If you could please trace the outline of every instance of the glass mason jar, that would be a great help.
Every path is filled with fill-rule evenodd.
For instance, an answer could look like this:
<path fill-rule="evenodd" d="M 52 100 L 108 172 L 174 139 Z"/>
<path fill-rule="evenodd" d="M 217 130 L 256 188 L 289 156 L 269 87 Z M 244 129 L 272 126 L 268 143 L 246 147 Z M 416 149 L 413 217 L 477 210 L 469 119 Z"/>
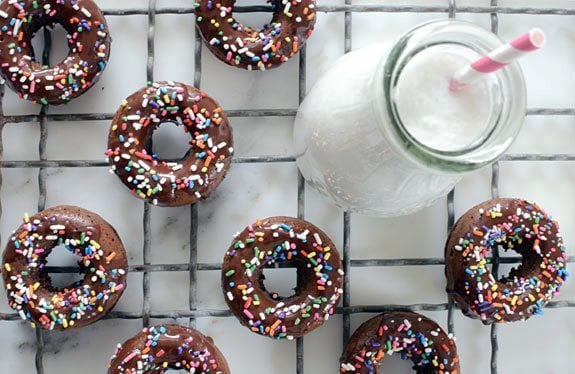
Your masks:
<path fill-rule="evenodd" d="M 496 35 L 471 23 L 452 20 L 443 20 L 423 24 L 407 32 L 390 50 L 382 45 L 374 45 L 349 53 L 338 60 L 332 68 L 316 83 L 299 108 L 295 121 L 294 138 L 298 167 L 307 181 L 340 207 L 363 214 L 388 217 L 408 214 L 428 206 L 447 194 L 465 174 L 494 162 L 508 149 L 518 134 L 525 116 L 526 104 L 525 84 L 519 65 L 515 63 L 488 75 L 481 83 L 482 96 L 480 104 L 473 96 L 459 112 L 463 116 L 479 107 L 484 108 L 473 116 L 483 116 L 480 127 L 471 128 L 475 133 L 472 138 L 457 135 L 459 123 L 447 123 L 453 130 L 440 129 L 421 134 L 405 124 L 416 125 L 425 113 L 415 110 L 419 100 L 424 100 L 418 86 L 421 77 L 411 76 L 411 88 L 399 87 L 403 74 L 430 74 L 416 67 L 409 69 L 409 63 L 434 48 L 441 54 L 443 49 L 458 48 L 457 53 L 464 52 L 466 64 L 502 45 Z M 456 121 L 449 117 L 449 105 L 441 102 L 427 114 L 437 117 L 444 122 Z M 448 93 L 432 89 L 431 99 Z M 450 140 L 447 146 L 436 141 L 443 137 Z M 404 105 L 401 114 L 397 105 Z"/>

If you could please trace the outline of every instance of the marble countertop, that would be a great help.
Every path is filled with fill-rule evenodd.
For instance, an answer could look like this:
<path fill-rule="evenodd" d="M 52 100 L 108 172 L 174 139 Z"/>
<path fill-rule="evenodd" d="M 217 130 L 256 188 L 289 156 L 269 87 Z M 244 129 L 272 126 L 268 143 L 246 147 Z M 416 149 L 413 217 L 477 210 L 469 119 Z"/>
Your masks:
<path fill-rule="evenodd" d="M 226 180 L 212 197 L 198 206 L 198 262 L 220 263 L 233 234 L 259 217 L 297 214 L 297 168 L 294 162 L 265 164 L 234 164 Z M 506 40 L 536 25 L 548 33 L 548 46 L 536 56 L 520 61 L 527 80 L 529 108 L 575 108 L 575 20 L 573 15 L 528 15 L 506 14 L 498 16 L 500 36 Z M 46 205 L 73 204 L 95 211 L 114 224 L 125 244 L 131 265 L 142 264 L 143 229 L 142 224 L 143 202 L 132 197 L 105 168 L 48 168 Z M 526 322 L 499 326 L 499 373 L 575 373 L 571 355 L 575 346 L 575 317 L 572 308 L 545 310 L 545 315 Z M 442 257 L 446 234 L 447 208 L 445 199 L 415 215 L 394 219 L 377 219 L 352 215 L 351 238 L 352 259 Z M 108 16 L 113 41 L 110 65 L 95 89 L 66 106 L 49 108 L 49 113 L 113 113 L 125 97 L 146 83 L 147 15 Z M 298 102 L 298 58 L 280 68 L 261 74 L 231 68 L 217 61 L 203 46 L 201 87 L 227 109 L 296 109 Z M 575 166 L 574 162 L 517 161 L 500 163 L 500 196 L 519 196 L 541 203 L 561 224 L 568 250 L 575 248 Z M 103 373 L 116 344 L 135 334 L 142 326 L 142 320 L 107 319 L 78 330 L 45 333 L 44 365 L 46 374 Z M 446 303 L 443 266 L 351 268 L 351 304 L 356 305 Z M 296 342 L 277 342 L 252 334 L 233 318 L 198 317 L 197 328 L 215 339 L 236 374 L 295 373 Z M 154 79 L 194 82 L 194 15 L 158 14 L 156 20 Z M 48 123 L 47 159 L 52 160 L 103 160 L 109 121 L 59 121 Z M 237 156 L 294 155 L 291 142 L 293 116 L 254 118 L 232 118 Z M 190 261 L 190 208 L 151 208 L 151 264 L 184 264 Z M 510 153 L 574 153 L 575 121 L 574 115 L 530 116 Z M 24 212 L 36 212 L 38 201 L 38 169 L 2 169 L 0 232 L 3 246 Z M 447 16 L 443 13 L 369 13 L 352 14 L 352 46 L 353 50 L 377 41 L 392 44 L 399 35 L 420 22 Z M 307 89 L 344 51 L 344 13 L 319 13 L 315 32 L 307 45 Z M 337 372 L 339 355 L 342 350 L 342 317 L 338 315 L 304 339 L 304 373 L 325 374 Z M 490 329 L 456 311 L 453 321 L 464 374 L 482 374 L 490 372 Z M 25 322 L 1 321 L 0 334 L 4 339 L 0 353 L 0 373 L 35 373 L 36 336 Z M 189 273 L 183 272 L 151 272 L 151 311 L 188 310 Z M 4 160 L 38 160 L 39 123 L 7 124 L 3 130 Z M 314 190 L 305 189 L 305 216 L 331 236 L 339 248 L 343 247 L 343 212 L 325 202 Z M 491 168 L 467 176 L 455 190 L 455 209 L 457 217 L 473 205 L 491 197 Z M 197 308 L 223 310 L 227 309 L 220 289 L 220 271 L 199 271 Z M 128 287 L 115 310 L 141 313 L 143 297 L 142 272 L 129 274 Z M 8 89 L 2 104 L 6 115 L 38 114 L 38 106 L 22 101 Z M 170 155 L 172 142 L 183 143 L 176 127 L 158 132 L 153 139 L 160 154 Z M 575 8 L 575 1 L 499 0 L 500 7 L 537 6 Z M 428 5 L 446 6 L 448 0 L 354 0 L 353 4 Z M 291 270 L 268 271 L 269 283 L 286 292 L 296 281 Z M 98 0 L 102 9 L 147 8 L 147 0 Z M 384 361 L 385 373 L 410 373 L 410 365 L 396 358 Z M 490 14 L 457 13 L 457 18 L 473 21 L 489 29 L 491 22 Z M 240 14 L 239 19 L 257 25 L 267 22 L 270 14 Z M 575 280 L 566 284 L 557 300 L 575 300 Z M 60 30 L 55 36 L 55 56 L 65 54 L 64 34 Z M 157 7 L 190 6 L 190 0 L 158 0 Z M 447 312 L 423 312 L 447 329 Z M 457 0 L 457 6 L 489 6 L 490 0 Z M 54 255 L 49 265 L 71 265 L 74 258 Z M 352 331 L 372 314 L 352 314 Z M 0 313 L 10 313 L 4 292 L 0 292 Z M 341 5 L 345 0 L 317 0 L 320 5 Z M 239 0 L 239 5 L 260 4 L 256 1 Z M 169 320 L 151 320 L 155 323 L 174 322 Z"/>

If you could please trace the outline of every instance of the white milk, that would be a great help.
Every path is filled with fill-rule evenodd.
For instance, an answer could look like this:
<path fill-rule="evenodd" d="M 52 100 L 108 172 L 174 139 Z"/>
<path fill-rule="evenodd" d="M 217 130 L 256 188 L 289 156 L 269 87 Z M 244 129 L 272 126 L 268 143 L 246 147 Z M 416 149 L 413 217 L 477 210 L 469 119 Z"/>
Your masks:
<path fill-rule="evenodd" d="M 461 177 L 455 176 L 436 175 L 414 167 L 412 163 L 392 150 L 388 141 L 384 138 L 381 126 L 373 109 L 374 97 L 375 72 L 388 51 L 383 45 L 374 45 L 348 53 L 339 59 L 334 65 L 314 86 L 300 106 L 295 122 L 294 136 L 298 167 L 307 181 L 340 207 L 364 214 L 384 216 L 402 215 L 426 206 L 447 193 Z"/>
<path fill-rule="evenodd" d="M 444 151 L 454 151 L 463 149 L 480 139 L 487 129 L 493 105 L 491 90 L 496 83 L 495 78 L 489 74 L 485 79 L 454 92 L 449 90 L 450 77 L 459 69 L 471 63 L 481 56 L 467 47 L 450 44 L 430 47 L 415 55 L 403 69 L 394 91 L 394 98 L 399 116 L 404 126 L 417 141 L 431 148 Z"/>
<path fill-rule="evenodd" d="M 298 167 L 307 181 L 337 205 L 351 211 L 378 216 L 397 216 L 411 213 L 430 205 L 447 194 L 466 173 L 489 164 L 501 156 L 513 141 L 523 122 L 525 111 L 525 87 L 520 69 L 515 63 L 487 77 L 482 81 L 451 93 L 449 89 L 450 77 L 460 68 L 480 57 L 473 49 L 484 52 L 501 46 L 501 41 L 489 31 L 467 22 L 443 20 L 425 24 L 411 30 L 391 48 L 378 44 L 351 52 L 340 58 L 316 83 L 300 106 L 295 120 L 294 139 Z"/>

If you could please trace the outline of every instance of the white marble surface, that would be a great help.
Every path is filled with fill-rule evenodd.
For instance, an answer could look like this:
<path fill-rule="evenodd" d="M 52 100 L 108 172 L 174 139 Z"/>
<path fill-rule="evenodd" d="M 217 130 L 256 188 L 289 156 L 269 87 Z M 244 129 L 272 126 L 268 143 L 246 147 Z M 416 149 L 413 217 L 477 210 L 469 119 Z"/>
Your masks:
<path fill-rule="evenodd" d="M 257 218 L 272 215 L 296 215 L 297 171 L 294 163 L 271 164 L 234 164 L 229 176 L 211 199 L 199 205 L 198 257 L 200 262 L 220 262 L 233 234 Z M 575 107 L 575 16 L 540 16 L 500 15 L 499 22 L 502 38 L 509 38 L 535 25 L 544 28 L 550 41 L 543 52 L 522 61 L 528 85 L 530 107 Z M 125 243 L 131 264 L 142 264 L 142 203 L 131 196 L 106 169 L 77 169 L 48 170 L 47 205 L 76 204 L 100 213 L 116 227 Z M 559 309 L 525 323 L 500 326 L 500 373 L 575 373 L 571 355 L 575 346 L 575 318 L 573 309 Z M 377 219 L 352 216 L 352 258 L 442 257 L 445 236 L 447 209 L 444 200 L 420 213 L 399 219 Z M 110 65 L 97 86 L 83 97 L 66 106 L 48 109 L 50 113 L 113 112 L 125 96 L 145 84 L 147 16 L 108 17 L 114 40 Z M 227 109 L 266 108 L 296 108 L 298 101 L 298 63 L 297 58 L 278 69 L 261 74 L 252 74 L 220 64 L 204 47 L 202 58 L 202 87 Z M 500 195 L 519 196 L 539 202 L 561 222 L 568 249 L 575 248 L 575 163 L 507 162 L 501 163 Z M 103 373 L 115 344 L 139 331 L 142 320 L 105 320 L 78 331 L 46 333 L 45 368 L 46 374 Z M 354 268 L 351 272 L 352 304 L 445 303 L 443 266 L 422 267 Z M 251 333 L 232 318 L 199 318 L 196 326 L 206 334 L 212 335 L 228 359 L 234 374 L 295 373 L 295 342 L 274 342 Z M 194 15 L 157 15 L 154 78 L 192 82 L 194 63 Z M 74 122 L 49 123 L 48 159 L 103 159 L 109 123 L 104 121 Z M 237 155 L 292 155 L 291 136 L 292 117 L 233 118 Z M 189 208 L 152 208 L 152 263 L 186 263 L 189 259 Z M 574 153 L 575 123 L 574 116 L 530 117 L 511 152 Z M 8 233 L 17 226 L 23 212 L 36 212 L 38 194 L 37 169 L 3 169 L 1 229 L 3 247 Z M 317 28 L 307 47 L 308 88 L 343 53 L 344 13 L 319 14 Z M 412 14 L 362 13 L 353 15 L 353 49 L 381 40 L 390 44 L 401 34 L 419 22 L 446 16 L 442 14 Z M 0 373 L 34 373 L 35 332 L 22 322 L 0 322 Z M 336 373 L 341 349 L 342 317 L 337 316 L 305 338 L 305 372 L 312 374 Z M 489 373 L 489 328 L 456 312 L 454 319 L 464 374 Z M 151 278 L 151 306 L 154 311 L 184 310 L 188 308 L 188 273 L 152 273 Z M 38 123 L 6 125 L 3 135 L 5 160 L 38 160 Z M 307 188 L 305 217 L 325 230 L 342 248 L 342 212 L 323 201 L 315 192 Z M 455 205 L 457 217 L 473 205 L 490 197 L 490 168 L 468 177 L 456 188 Z M 217 270 L 198 273 L 198 308 L 225 309 Z M 138 312 L 142 306 L 142 273 L 129 275 L 128 287 L 116 310 Z M 20 100 L 8 90 L 3 107 L 7 114 L 36 114 L 40 108 Z M 500 0 L 501 6 L 575 7 L 575 1 Z M 393 4 L 445 5 L 447 0 L 354 0 L 354 4 L 382 2 Z M 99 0 L 103 8 L 147 7 L 147 0 Z M 387 360 L 384 367 L 388 373 L 410 373 L 409 365 L 397 359 Z M 167 131 L 155 137 L 161 152 L 180 133 Z M 490 15 L 457 14 L 458 18 L 470 20 L 489 28 Z M 290 271 L 283 271 L 270 281 L 282 288 L 293 281 Z M 558 299 L 575 299 L 575 281 L 571 279 Z M 190 5 L 190 0 L 158 0 L 158 7 Z M 269 15 L 241 15 L 241 20 L 264 24 Z M 457 0 L 458 5 L 489 5 L 490 0 Z M 446 312 L 425 313 L 446 327 Z M 352 330 L 372 315 L 352 315 Z M 0 312 L 9 312 L 4 292 L 0 292 Z M 61 256 L 50 264 L 70 264 L 70 258 Z M 343 4 L 343 0 L 317 0 L 321 4 Z"/>

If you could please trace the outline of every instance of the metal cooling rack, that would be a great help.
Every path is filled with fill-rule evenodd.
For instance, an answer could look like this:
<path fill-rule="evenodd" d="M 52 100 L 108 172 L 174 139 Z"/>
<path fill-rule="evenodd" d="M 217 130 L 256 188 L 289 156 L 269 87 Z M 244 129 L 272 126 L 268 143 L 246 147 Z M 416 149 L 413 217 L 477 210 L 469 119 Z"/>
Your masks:
<path fill-rule="evenodd" d="M 230 317 L 230 310 L 197 309 L 197 271 L 221 270 L 221 263 L 197 263 L 198 214 L 196 205 L 190 207 L 191 222 L 190 229 L 190 256 L 188 264 L 153 264 L 149 261 L 151 252 L 150 205 L 144 202 L 143 225 L 144 238 L 143 251 L 143 264 L 129 265 L 129 272 L 143 272 L 143 306 L 141 312 L 112 311 L 104 318 L 141 319 L 144 326 L 148 326 L 151 318 L 189 318 L 192 327 L 196 317 Z M 38 210 L 44 210 L 46 199 L 46 177 L 48 168 L 67 168 L 108 167 L 107 162 L 88 160 L 47 160 L 46 153 L 48 122 L 112 120 L 113 113 L 67 114 L 48 114 L 48 106 L 42 106 L 38 115 L 25 115 L 5 116 L 3 109 L 4 86 L 0 84 L 0 189 L 2 181 L 1 169 L 18 168 L 38 168 L 38 183 L 39 187 Z M 374 259 L 351 260 L 350 241 L 352 214 L 346 211 L 343 215 L 343 265 L 345 272 L 343 301 L 336 313 L 343 316 L 343 341 L 345 345 L 350 335 L 350 315 L 357 313 L 379 313 L 392 310 L 407 309 L 415 311 L 447 311 L 448 332 L 455 333 L 453 314 L 456 307 L 451 298 L 444 303 L 399 305 L 351 305 L 350 284 L 350 267 L 424 266 L 444 264 L 444 258 Z M 489 14 L 491 19 L 491 30 L 498 33 L 498 14 L 565 15 L 575 15 L 575 9 L 515 7 L 500 7 L 497 0 L 491 0 L 490 6 L 457 6 L 456 0 L 446 0 L 446 6 L 400 6 L 380 4 L 366 5 L 354 5 L 351 0 L 345 0 L 345 5 L 324 5 L 318 0 L 317 12 L 344 13 L 345 20 L 344 47 L 346 53 L 352 49 L 352 15 L 357 12 L 388 13 L 429 13 L 444 14 L 450 18 L 455 18 L 457 13 Z M 189 272 L 189 309 L 184 311 L 156 312 L 150 309 L 150 272 Z M 40 128 L 39 161 L 2 161 L 3 143 L 1 133 L 7 123 L 37 122 Z M 147 54 L 147 80 L 153 82 L 155 25 L 156 14 L 194 14 L 193 6 L 179 8 L 171 7 L 157 8 L 157 0 L 148 0 L 148 8 L 103 9 L 105 16 L 148 15 Z M 499 196 L 499 163 L 522 161 L 575 161 L 575 154 L 543 154 L 522 153 L 505 155 L 499 162 L 492 165 L 491 182 L 491 193 L 494 198 Z M 295 117 L 297 108 L 256 110 L 252 109 L 226 111 L 229 117 Z M 254 163 L 295 162 L 295 156 L 255 156 L 251 157 L 234 157 L 233 163 Z M 526 115 L 551 116 L 575 116 L 575 108 L 529 108 Z M 201 57 L 202 51 L 202 39 L 196 31 L 195 42 L 194 86 L 200 88 L 202 75 Z M 491 374 L 498 374 L 498 325 L 491 325 Z M 306 52 L 304 47 L 299 54 L 299 102 L 304 99 L 306 91 Z M 45 373 L 43 362 L 44 339 L 42 330 L 37 328 L 35 364 L 37 374 Z M 305 212 L 305 185 L 302 175 L 298 174 L 297 216 L 303 219 Z M 296 340 L 296 374 L 304 374 L 304 337 Z M 500 257 L 495 251 L 492 258 L 493 272 L 496 277 L 499 264 L 520 263 L 521 257 Z M 447 197 L 447 231 L 454 225 L 454 190 Z M 272 12 L 271 6 L 236 6 L 234 12 Z M 45 64 L 49 63 L 51 43 L 51 32 L 44 28 L 45 45 L 42 57 Z M 545 308 L 575 308 L 575 300 L 550 302 Z M 72 267 L 47 267 L 50 273 L 70 273 L 78 271 Z M 0 313 L 0 321 L 20 321 L 20 316 L 15 313 Z M 568 262 L 575 263 L 575 256 L 570 256 Z M 0 217 L 3 211 L 0 200 Z"/>

